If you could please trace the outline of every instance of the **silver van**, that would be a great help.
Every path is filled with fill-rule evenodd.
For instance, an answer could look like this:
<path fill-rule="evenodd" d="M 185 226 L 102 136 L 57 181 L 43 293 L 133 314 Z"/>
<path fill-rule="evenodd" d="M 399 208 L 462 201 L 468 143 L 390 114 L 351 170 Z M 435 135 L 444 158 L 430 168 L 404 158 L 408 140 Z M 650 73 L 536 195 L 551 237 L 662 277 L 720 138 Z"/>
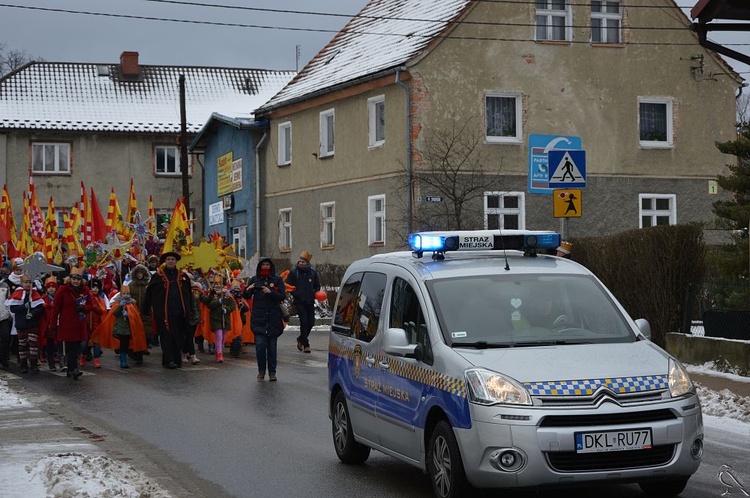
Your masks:
<path fill-rule="evenodd" d="M 443 498 L 465 495 L 470 488 L 556 487 L 601 482 L 638 483 L 647 496 L 677 496 L 699 467 L 703 451 L 703 425 L 699 399 L 683 365 L 652 342 L 646 320 L 632 320 L 610 292 L 588 269 L 572 261 L 545 254 L 559 245 L 560 237 L 556 232 L 478 231 L 470 232 L 413 234 L 410 238 L 411 251 L 379 255 L 353 263 L 346 272 L 338 293 L 330 335 L 328 370 L 333 441 L 338 458 L 345 463 L 362 463 L 373 448 L 429 472 L 435 496 Z"/>

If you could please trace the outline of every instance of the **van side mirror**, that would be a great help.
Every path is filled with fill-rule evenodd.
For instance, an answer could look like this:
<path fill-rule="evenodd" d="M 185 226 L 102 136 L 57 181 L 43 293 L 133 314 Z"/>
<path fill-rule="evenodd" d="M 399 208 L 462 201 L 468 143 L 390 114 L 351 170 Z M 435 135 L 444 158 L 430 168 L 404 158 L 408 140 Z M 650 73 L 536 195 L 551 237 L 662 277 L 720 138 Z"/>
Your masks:
<path fill-rule="evenodd" d="M 409 343 L 406 331 L 400 328 L 390 328 L 385 331 L 385 334 L 383 344 L 384 351 L 388 354 L 401 357 L 417 358 L 418 345 Z"/>
<path fill-rule="evenodd" d="M 651 340 L 651 331 L 649 322 L 645 319 L 641 318 L 634 321 L 641 333 L 646 339 Z"/>

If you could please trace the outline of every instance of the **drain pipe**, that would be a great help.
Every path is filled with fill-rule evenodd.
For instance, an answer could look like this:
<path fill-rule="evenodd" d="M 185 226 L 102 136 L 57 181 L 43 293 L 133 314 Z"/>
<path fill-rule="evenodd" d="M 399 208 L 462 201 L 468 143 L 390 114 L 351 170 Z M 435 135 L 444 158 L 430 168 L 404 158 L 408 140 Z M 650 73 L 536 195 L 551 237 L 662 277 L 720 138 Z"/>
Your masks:
<path fill-rule="evenodd" d="M 254 148 L 255 154 L 255 246 L 256 254 L 260 254 L 260 217 L 261 213 L 260 202 L 260 173 L 259 150 L 264 144 L 267 139 L 269 134 L 268 130 L 265 130 L 261 139 Z"/>
<path fill-rule="evenodd" d="M 400 81 L 400 75 L 406 68 L 402 66 L 396 70 L 395 84 L 404 88 L 406 97 L 406 141 L 407 155 L 406 160 L 408 196 L 407 201 L 407 234 L 412 233 L 413 203 L 412 168 L 412 154 L 411 131 L 411 100 L 410 87 L 404 83 Z"/>

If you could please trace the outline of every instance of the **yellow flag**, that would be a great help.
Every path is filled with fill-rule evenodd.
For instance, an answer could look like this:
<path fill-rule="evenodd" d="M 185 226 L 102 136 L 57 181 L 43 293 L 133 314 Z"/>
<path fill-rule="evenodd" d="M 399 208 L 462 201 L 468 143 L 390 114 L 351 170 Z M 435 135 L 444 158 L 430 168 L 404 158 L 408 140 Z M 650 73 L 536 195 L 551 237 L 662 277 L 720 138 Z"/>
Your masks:
<path fill-rule="evenodd" d="M 163 253 L 172 251 L 179 254 L 183 248 L 189 249 L 192 244 L 192 239 L 190 231 L 189 223 L 185 207 L 181 199 L 178 199 L 174 208 L 162 252 Z"/>
<path fill-rule="evenodd" d="M 47 213 L 44 222 L 44 235 L 43 252 L 48 262 L 49 263 L 53 263 L 57 253 L 59 242 L 59 238 L 57 222 L 54 205 L 52 197 L 50 197 Z"/>

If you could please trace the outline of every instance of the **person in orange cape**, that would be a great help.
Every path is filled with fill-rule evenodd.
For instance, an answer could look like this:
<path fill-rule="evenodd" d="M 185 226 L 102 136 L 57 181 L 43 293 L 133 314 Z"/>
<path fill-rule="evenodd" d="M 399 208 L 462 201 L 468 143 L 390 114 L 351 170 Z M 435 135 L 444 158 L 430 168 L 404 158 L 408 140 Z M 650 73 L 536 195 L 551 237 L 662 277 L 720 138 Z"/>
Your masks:
<path fill-rule="evenodd" d="M 142 351 L 147 348 L 145 332 L 136 300 L 131 297 L 128 286 L 123 285 L 118 296 L 113 299 L 112 308 L 102 321 L 100 325 L 93 333 L 94 340 L 98 341 L 101 347 L 111 349 L 119 349 L 120 364 L 121 368 L 129 368 L 127 360 L 129 351 Z"/>

